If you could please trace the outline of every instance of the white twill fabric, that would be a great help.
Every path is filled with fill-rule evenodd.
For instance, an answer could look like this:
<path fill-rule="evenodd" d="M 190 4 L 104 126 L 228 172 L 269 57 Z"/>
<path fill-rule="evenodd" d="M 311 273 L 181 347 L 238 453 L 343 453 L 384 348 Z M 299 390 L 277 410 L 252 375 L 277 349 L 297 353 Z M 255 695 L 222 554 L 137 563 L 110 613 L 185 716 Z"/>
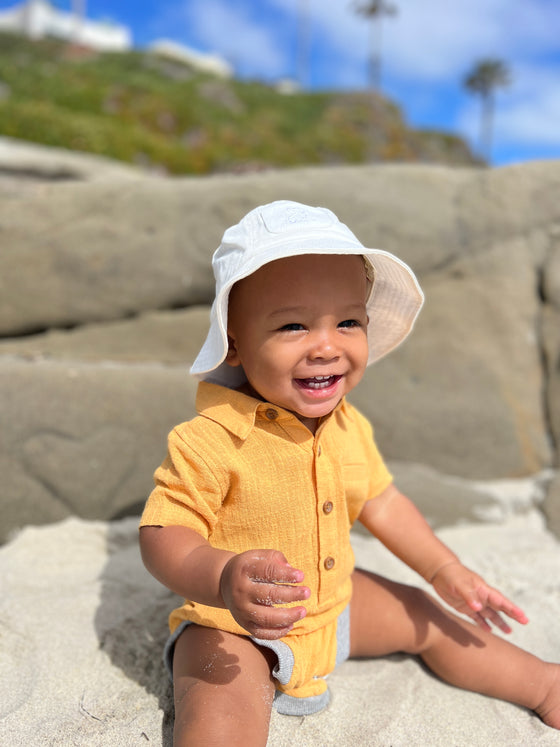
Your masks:
<path fill-rule="evenodd" d="M 397 257 L 383 250 L 364 247 L 354 234 L 329 209 L 281 200 L 251 210 L 239 223 L 225 230 L 220 246 L 213 255 L 212 264 L 216 282 L 216 295 L 212 306 L 208 336 L 191 368 L 191 373 L 200 379 L 230 387 L 237 387 L 245 380 L 241 367 L 233 368 L 224 362 L 228 350 L 227 329 L 228 300 L 231 288 L 236 282 L 253 273 L 265 264 L 279 259 L 302 254 L 362 255 L 373 272 L 367 272 L 373 284 L 367 303 L 369 352 L 368 365 L 380 359 L 400 344 L 410 332 L 424 301 L 423 293 L 412 270 Z"/>

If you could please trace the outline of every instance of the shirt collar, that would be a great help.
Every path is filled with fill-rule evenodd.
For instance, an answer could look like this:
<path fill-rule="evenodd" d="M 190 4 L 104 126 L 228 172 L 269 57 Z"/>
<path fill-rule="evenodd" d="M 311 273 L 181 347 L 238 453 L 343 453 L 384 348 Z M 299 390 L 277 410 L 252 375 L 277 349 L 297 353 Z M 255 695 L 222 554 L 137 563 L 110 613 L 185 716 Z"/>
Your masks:
<path fill-rule="evenodd" d="M 257 413 L 266 411 L 272 408 L 278 412 L 278 422 L 288 419 L 292 422 L 296 421 L 300 426 L 304 427 L 292 413 L 277 406 L 260 400 L 238 391 L 219 385 L 203 381 L 199 383 L 196 398 L 196 409 L 199 414 L 218 423 L 242 440 L 246 439 L 255 425 Z M 335 411 L 346 406 L 344 399 L 336 406 Z M 327 415 L 326 420 L 331 417 Z"/>

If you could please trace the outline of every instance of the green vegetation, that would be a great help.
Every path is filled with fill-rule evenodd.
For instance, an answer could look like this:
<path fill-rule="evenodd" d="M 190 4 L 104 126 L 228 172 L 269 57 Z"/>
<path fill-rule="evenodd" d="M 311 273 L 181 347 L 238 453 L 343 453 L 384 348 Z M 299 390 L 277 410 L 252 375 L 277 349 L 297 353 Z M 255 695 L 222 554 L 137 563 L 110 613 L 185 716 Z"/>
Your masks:
<path fill-rule="evenodd" d="M 224 80 L 199 73 L 184 65 L 139 51 L 123 54 L 94 54 L 54 40 L 31 41 L 15 36 L 0 33 L 0 134 L 38 143 L 94 153 L 174 174 L 205 173 L 324 163 L 361 163 L 372 154 L 377 160 L 438 161 L 449 163 L 473 163 L 473 157 L 463 140 L 449 134 L 423 133 L 406 128 L 398 107 L 382 98 L 372 107 L 371 93 L 306 93 L 283 94 L 261 83 Z"/>

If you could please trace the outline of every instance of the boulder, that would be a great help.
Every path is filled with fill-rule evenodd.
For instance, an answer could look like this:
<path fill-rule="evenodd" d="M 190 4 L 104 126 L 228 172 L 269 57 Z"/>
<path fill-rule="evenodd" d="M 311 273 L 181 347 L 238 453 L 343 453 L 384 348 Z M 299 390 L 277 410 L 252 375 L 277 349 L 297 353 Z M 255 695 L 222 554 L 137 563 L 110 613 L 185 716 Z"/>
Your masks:
<path fill-rule="evenodd" d="M 0 359 L 0 468 L 3 478 L 3 513 L 0 541 L 5 540 L 11 531 L 22 526 L 52 522 L 73 514 L 86 518 L 112 518 L 139 513 L 153 485 L 152 474 L 165 455 L 166 435 L 176 423 L 193 416 L 193 382 L 182 367 L 161 366 L 153 364 L 121 365 L 117 363 L 94 364 L 75 361 L 26 360 L 3 355 Z"/>
<path fill-rule="evenodd" d="M 170 182 L 146 180 L 123 182 L 111 180 L 111 182 L 49 185 L 44 193 L 32 196 L 27 200 L 7 199 L 0 203 L 0 218 L 5 242 L 0 261 L 0 335 L 12 335 L 91 322 L 122 319 L 143 311 L 196 304 L 208 299 L 209 289 L 213 284 L 208 245 L 196 237 L 204 220 L 196 217 L 199 213 Z"/>
<path fill-rule="evenodd" d="M 548 374 L 546 396 L 548 420 L 549 437 L 551 445 L 556 451 L 555 465 L 560 467 L 560 303 L 557 307 L 548 304 L 543 307 L 543 320 L 542 331 L 544 351 L 545 367 Z M 560 536 L 560 473 L 551 485 L 544 508 L 551 529 Z"/>
<path fill-rule="evenodd" d="M 544 514 L 546 518 L 548 528 L 551 532 L 555 533 L 557 537 L 560 537 L 560 472 L 556 472 L 555 476 L 548 487 L 545 499 L 543 505 Z"/>
<path fill-rule="evenodd" d="M 560 227 L 552 226 L 550 231 L 548 252 L 543 266 L 542 289 L 544 300 L 560 311 Z"/>
<path fill-rule="evenodd" d="M 428 299 L 413 334 L 402 347 L 370 369 L 350 398 L 372 419 L 381 451 L 388 460 L 422 465 L 433 477 L 414 477 L 420 492 L 443 494 L 452 486 L 445 480 L 526 477 L 560 465 L 560 243 L 558 238 L 560 163 L 548 162 L 491 170 L 400 165 L 321 168 L 190 179 L 149 178 L 135 173 L 124 177 L 75 165 L 74 181 L 35 182 L 36 189 L 20 189 L 12 182 L 0 203 L 3 248 L 0 259 L 0 394 L 1 458 L 8 485 L 3 537 L 14 527 L 55 520 L 73 513 L 83 517 L 106 519 L 137 511 L 151 488 L 151 475 L 164 453 L 166 431 L 194 413 L 195 382 L 186 374 L 205 336 L 213 287 L 210 259 L 224 229 L 256 204 L 283 197 L 331 207 L 365 243 L 393 251 L 416 269 Z M 446 513 L 472 517 L 486 501 L 453 483 L 453 491 L 463 497 L 462 509 L 450 493 Z M 544 505 L 549 520 L 555 523 L 560 499 L 554 480 Z"/>
<path fill-rule="evenodd" d="M 103 156 L 27 142 L 8 137 L 0 136 L 0 188 L 4 187 L 5 192 L 19 191 L 24 184 L 31 187 L 46 182 L 81 181 L 92 181 L 112 179 L 136 179 L 146 174 L 141 169 Z"/>
<path fill-rule="evenodd" d="M 552 465 L 554 459 L 548 434 L 547 412 L 543 404 L 545 381 L 539 335 L 540 303 L 536 293 L 537 278 L 531 241 L 516 239 L 491 246 L 486 253 L 455 259 L 442 271 L 424 276 L 423 283 L 427 301 L 413 333 L 403 346 L 369 370 L 352 397 L 374 422 L 379 443 L 386 457 L 428 464 L 447 474 L 483 478 L 532 474 Z"/>
<path fill-rule="evenodd" d="M 365 243 L 395 252 L 422 274 L 443 268 L 450 260 L 483 252 L 494 243 L 525 235 L 560 218 L 560 206 L 552 195 L 559 193 L 560 169 L 554 164 L 541 163 L 501 170 L 453 169 L 410 165 L 318 168 L 203 178 L 113 180 L 45 185 L 40 192 L 18 197 L 17 193 L 0 202 L 0 218 L 4 249 L 0 257 L 0 335 L 22 334 L 51 327 L 122 318 L 142 311 L 211 302 L 213 283 L 209 260 L 225 229 L 254 206 L 274 199 L 287 198 L 331 207 Z"/>
<path fill-rule="evenodd" d="M 483 481 L 466 479 L 440 473 L 425 465 L 402 462 L 389 462 L 388 466 L 399 489 L 411 498 L 434 530 L 467 524 L 507 522 L 515 514 L 527 514 L 536 509 L 541 509 L 550 491 L 550 485 L 557 479 L 553 470 L 546 470 L 535 476 L 519 479 Z M 368 534 L 365 529 L 361 530 L 361 525 L 356 524 L 354 531 Z"/>
<path fill-rule="evenodd" d="M 0 339 L 0 355 L 14 355 L 29 359 L 77 360 L 98 363 L 113 361 L 124 364 L 143 362 L 167 365 L 181 365 L 187 368 L 194 360 L 203 343 L 208 331 L 210 308 L 206 306 L 194 306 L 189 308 L 171 311 L 147 312 L 132 319 L 85 325 L 67 330 L 52 329 L 45 333 L 20 337 Z"/>

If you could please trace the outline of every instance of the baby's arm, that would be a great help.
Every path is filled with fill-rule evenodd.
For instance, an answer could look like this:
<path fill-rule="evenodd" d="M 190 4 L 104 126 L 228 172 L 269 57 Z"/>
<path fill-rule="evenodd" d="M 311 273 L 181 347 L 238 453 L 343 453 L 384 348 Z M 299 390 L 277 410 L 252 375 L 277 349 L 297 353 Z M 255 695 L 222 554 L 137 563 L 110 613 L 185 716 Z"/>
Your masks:
<path fill-rule="evenodd" d="M 437 538 L 422 515 L 410 500 L 391 485 L 382 494 L 366 503 L 359 517 L 362 524 L 392 552 L 430 583 L 441 597 L 458 611 L 469 616 L 481 627 L 488 630 L 490 621 L 504 632 L 512 632 L 499 613 L 503 613 L 520 623 L 528 622 L 524 613 L 498 591 L 487 585 L 482 578 L 464 566 L 453 552 Z"/>
<path fill-rule="evenodd" d="M 184 598 L 210 606 L 229 609 L 237 622 L 253 636 L 266 639 L 275 639 L 284 636 L 306 612 L 304 607 L 283 608 L 274 605 L 305 600 L 311 595 L 308 587 L 292 585 L 303 582 L 303 573 L 291 567 L 282 553 L 274 550 L 253 550 L 239 554 L 213 548 L 203 537 L 193 530 L 183 526 L 145 526 L 140 529 L 140 545 L 143 562 L 152 575 L 164 585 Z"/>

